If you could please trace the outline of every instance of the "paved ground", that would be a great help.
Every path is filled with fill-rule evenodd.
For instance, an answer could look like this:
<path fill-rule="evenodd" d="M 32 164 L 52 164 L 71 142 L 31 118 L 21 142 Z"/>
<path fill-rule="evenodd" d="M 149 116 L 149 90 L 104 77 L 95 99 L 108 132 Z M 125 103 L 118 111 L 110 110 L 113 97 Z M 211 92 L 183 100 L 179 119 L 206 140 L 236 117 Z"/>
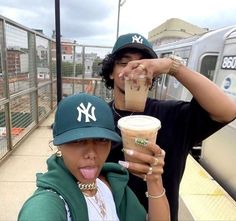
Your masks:
<path fill-rule="evenodd" d="M 53 119 L 53 113 L 43 124 L 39 127 L 13 152 L 11 156 L 6 159 L 0 166 L 0 221 L 12 221 L 17 220 L 17 215 L 24 201 L 32 194 L 35 189 L 35 176 L 36 172 L 42 172 L 46 170 L 45 161 L 52 152 L 49 147 L 49 142 L 51 139 L 51 131 L 50 126 Z"/>
<path fill-rule="evenodd" d="M 46 167 L 45 162 L 48 157 L 53 153 L 49 147 L 49 143 L 51 139 L 52 135 L 52 130 L 50 129 L 51 123 L 52 125 L 54 115 L 52 113 L 47 119 L 18 147 L 16 149 L 0 166 L 0 221 L 13 221 L 17 220 L 17 215 L 21 207 L 26 199 L 32 194 L 35 189 L 35 174 L 38 172 L 42 172 L 46 171 Z M 184 220 L 188 221 L 192 220 L 191 216 L 182 201 L 180 199 L 180 220 Z"/>

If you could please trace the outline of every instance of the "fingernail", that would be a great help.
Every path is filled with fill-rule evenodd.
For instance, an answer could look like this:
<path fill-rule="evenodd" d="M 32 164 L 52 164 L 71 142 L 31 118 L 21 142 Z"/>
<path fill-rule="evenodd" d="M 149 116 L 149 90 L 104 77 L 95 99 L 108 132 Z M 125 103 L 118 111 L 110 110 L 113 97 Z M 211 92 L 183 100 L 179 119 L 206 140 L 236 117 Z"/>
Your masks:
<path fill-rule="evenodd" d="M 134 151 L 129 149 L 123 149 L 123 150 L 126 154 L 130 155 L 130 156 L 134 154 Z"/>
<path fill-rule="evenodd" d="M 122 72 L 118 75 L 121 79 L 123 77 L 123 73 Z"/>
<path fill-rule="evenodd" d="M 162 148 L 161 151 L 161 155 L 165 156 L 165 152 Z"/>
<path fill-rule="evenodd" d="M 127 168 L 129 167 L 129 162 L 125 161 L 118 161 L 119 164 L 124 167 Z"/>
<path fill-rule="evenodd" d="M 148 142 L 149 141 L 143 138 L 135 138 L 135 143 L 142 146 L 146 146 Z"/>

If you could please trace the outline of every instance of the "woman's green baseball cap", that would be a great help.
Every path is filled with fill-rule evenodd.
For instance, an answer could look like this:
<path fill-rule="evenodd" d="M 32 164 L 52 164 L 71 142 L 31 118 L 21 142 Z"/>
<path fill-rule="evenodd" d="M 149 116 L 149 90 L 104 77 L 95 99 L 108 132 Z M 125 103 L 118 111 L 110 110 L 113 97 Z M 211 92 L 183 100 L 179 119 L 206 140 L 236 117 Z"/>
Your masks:
<path fill-rule="evenodd" d="M 121 137 L 117 134 L 115 130 L 115 126 L 112 112 L 109 106 L 105 101 L 98 97 L 84 93 L 81 93 L 69 96 L 60 101 L 59 105 L 58 105 L 53 126 L 53 145 L 59 145 L 79 140 L 90 139 L 103 138 L 117 142 L 121 142 Z"/>
<path fill-rule="evenodd" d="M 137 33 L 127 33 L 129 34 L 122 35 L 118 38 L 113 48 L 112 53 L 113 54 L 117 54 L 115 53 L 119 52 L 124 49 L 129 48 L 139 49 L 139 50 L 144 52 L 150 56 L 150 58 L 157 58 L 157 56 L 155 52 L 152 48 L 152 46 L 148 40 L 144 37 L 141 35 Z"/>

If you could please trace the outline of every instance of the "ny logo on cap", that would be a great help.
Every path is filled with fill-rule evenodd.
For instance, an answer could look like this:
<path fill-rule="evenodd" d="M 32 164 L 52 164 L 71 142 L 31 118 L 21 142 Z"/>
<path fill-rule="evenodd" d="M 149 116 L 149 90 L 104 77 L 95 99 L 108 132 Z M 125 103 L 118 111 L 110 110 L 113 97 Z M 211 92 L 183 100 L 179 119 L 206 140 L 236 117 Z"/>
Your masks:
<path fill-rule="evenodd" d="M 82 102 L 77 108 L 78 112 L 78 116 L 77 120 L 80 122 L 81 122 L 82 114 L 86 115 L 85 116 L 85 122 L 90 122 L 90 119 L 94 121 L 96 121 L 96 117 L 94 111 L 95 113 L 95 108 L 90 102 L 86 105 L 88 106 L 86 108 Z M 90 114 L 89 112 L 90 110 Z"/>
<path fill-rule="evenodd" d="M 132 43 L 141 43 L 142 45 L 143 42 L 143 40 L 142 36 L 139 36 L 135 35 L 133 36 L 132 37 Z"/>

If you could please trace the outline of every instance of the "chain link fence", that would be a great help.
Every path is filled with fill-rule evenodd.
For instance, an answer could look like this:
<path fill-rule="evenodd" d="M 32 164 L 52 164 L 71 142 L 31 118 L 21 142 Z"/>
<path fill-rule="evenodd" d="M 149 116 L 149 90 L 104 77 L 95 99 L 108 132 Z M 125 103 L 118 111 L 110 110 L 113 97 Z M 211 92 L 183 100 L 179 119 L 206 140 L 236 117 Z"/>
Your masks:
<path fill-rule="evenodd" d="M 21 140 L 25 139 L 30 132 L 34 129 L 56 108 L 57 102 L 56 61 L 56 45 L 55 40 L 47 37 L 43 34 L 29 29 L 0 15 L 0 160 L 7 156 L 17 145 Z M 112 92 L 107 90 L 98 74 L 100 70 L 100 63 L 106 54 L 110 53 L 112 47 L 84 45 L 80 45 L 73 41 L 62 39 L 61 49 L 62 55 L 62 86 L 63 96 L 67 96 L 75 93 L 86 92 L 101 97 L 107 101 L 111 100 L 113 96 Z"/>

